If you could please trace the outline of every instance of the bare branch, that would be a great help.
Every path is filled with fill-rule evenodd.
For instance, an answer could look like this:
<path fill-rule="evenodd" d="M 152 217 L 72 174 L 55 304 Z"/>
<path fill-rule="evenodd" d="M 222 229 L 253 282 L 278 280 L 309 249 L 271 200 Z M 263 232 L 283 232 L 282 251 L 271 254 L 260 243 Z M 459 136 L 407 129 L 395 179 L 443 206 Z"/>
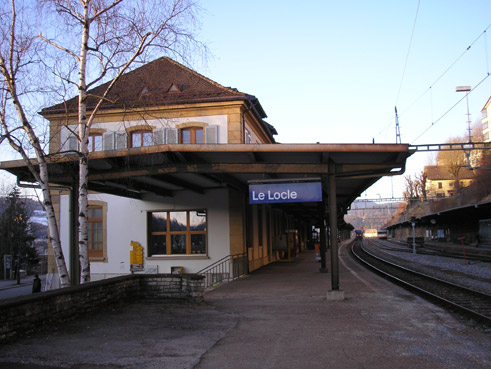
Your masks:
<path fill-rule="evenodd" d="M 50 40 L 49 40 L 42 36 L 41 32 L 38 36 L 41 39 L 47 43 L 55 47 L 60 50 L 65 52 L 73 57 L 79 62 L 80 62 L 79 56 L 70 50 Z"/>
<path fill-rule="evenodd" d="M 117 0 L 107 7 L 102 9 L 91 17 L 90 19 L 89 17 L 89 22 L 96 20 L 106 13 L 108 12 L 115 7 L 120 4 L 123 0 Z"/>

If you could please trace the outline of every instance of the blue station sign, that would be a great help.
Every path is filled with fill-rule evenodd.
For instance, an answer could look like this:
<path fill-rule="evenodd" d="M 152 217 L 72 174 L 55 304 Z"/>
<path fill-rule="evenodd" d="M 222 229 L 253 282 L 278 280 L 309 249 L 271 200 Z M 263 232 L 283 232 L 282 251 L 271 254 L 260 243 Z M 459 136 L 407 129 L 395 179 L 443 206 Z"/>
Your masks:
<path fill-rule="evenodd" d="M 299 182 L 295 183 L 280 183 L 258 184 L 253 184 L 249 185 L 249 204 L 281 203 L 296 202 L 318 202 L 322 201 L 322 187 L 320 182 Z"/>

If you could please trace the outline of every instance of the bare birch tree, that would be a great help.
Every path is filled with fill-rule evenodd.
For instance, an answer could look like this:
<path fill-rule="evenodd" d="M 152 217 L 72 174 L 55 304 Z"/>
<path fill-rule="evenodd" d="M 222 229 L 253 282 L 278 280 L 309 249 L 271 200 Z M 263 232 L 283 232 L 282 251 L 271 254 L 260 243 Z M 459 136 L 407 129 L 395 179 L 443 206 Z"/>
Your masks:
<path fill-rule="evenodd" d="M 205 48 L 194 36 L 197 24 L 196 12 L 198 8 L 193 0 L 33 0 L 28 3 L 39 5 L 35 12 L 25 10 L 23 0 L 11 0 L 0 5 L 1 38 L 2 106 L 2 141 L 6 140 L 23 158 L 42 188 L 49 222 L 51 240 L 55 254 L 62 288 L 70 283 L 64 262 L 58 230 L 50 196 L 45 147 L 49 142 L 42 142 L 25 111 L 27 104 L 19 98 L 18 84 L 20 79 L 32 77 L 33 70 L 43 65 L 48 74 L 43 75 L 43 80 L 39 84 L 23 81 L 25 99 L 38 99 L 40 90 L 26 88 L 44 83 L 57 84 L 65 97 L 69 93 L 78 94 L 78 102 L 73 110 L 67 110 L 65 126 L 72 123 L 70 114 L 76 114 L 79 166 L 79 211 L 78 218 L 81 283 L 90 282 L 90 266 L 88 254 L 88 189 L 89 131 L 102 103 L 108 101 L 107 95 L 123 73 L 153 57 L 165 55 L 186 61 L 195 50 L 201 55 Z M 29 159 L 29 152 L 21 142 L 24 136 L 28 138 L 38 162 L 38 172 Z M 90 93 L 92 87 L 110 81 L 107 88 L 96 95 Z M 19 126 L 13 127 L 11 113 L 15 109 Z M 42 24 L 34 24 L 35 19 L 42 19 Z M 43 47 L 38 41 L 43 40 Z"/>
<path fill-rule="evenodd" d="M 36 57 L 37 40 L 23 17 L 25 8 L 16 9 L 16 2 L 12 0 L 10 3 L 6 2 L 0 5 L 0 70 L 2 77 L 0 81 L 0 91 L 1 105 L 0 109 L 1 137 L 1 142 L 8 142 L 13 149 L 20 154 L 34 177 L 40 186 L 43 197 L 42 203 L 47 215 L 49 240 L 53 248 L 61 287 L 69 286 L 70 282 L 61 245 L 58 224 L 56 219 L 50 192 L 47 165 L 47 154 L 35 128 L 35 123 L 26 106 L 33 102 L 27 101 L 30 94 L 37 93 L 35 84 L 31 84 L 29 76 L 34 70 L 37 62 Z M 29 158 L 29 154 L 32 150 L 37 160 L 37 168 Z"/>
<path fill-rule="evenodd" d="M 185 58 L 192 50 L 203 50 L 202 45 L 195 39 L 194 28 L 197 23 L 195 15 L 197 5 L 191 0 L 44 0 L 46 14 L 51 14 L 51 24 L 61 26 L 39 36 L 51 47 L 51 72 L 64 82 L 75 87 L 78 92 L 78 105 L 79 177 L 79 212 L 78 216 L 79 236 L 79 249 L 81 272 L 80 283 L 90 282 L 90 266 L 88 252 L 88 229 L 87 225 L 88 203 L 88 174 L 89 132 L 100 107 L 111 89 L 123 73 L 129 70 L 134 65 L 157 53 Z M 97 96 L 89 94 L 91 88 L 107 80 L 111 81 L 106 89 Z M 88 110 L 87 102 L 89 98 L 93 99 Z"/>
<path fill-rule="evenodd" d="M 417 198 L 417 185 L 414 179 L 409 175 L 407 175 L 403 177 L 405 181 L 403 195 L 404 199 L 408 202 L 412 201 Z"/>
<path fill-rule="evenodd" d="M 415 174 L 415 178 L 414 183 L 416 187 L 417 191 L 417 196 L 421 198 L 423 202 L 427 200 L 427 193 L 426 186 L 428 178 L 428 174 L 423 169 L 419 174 L 417 173 Z"/>

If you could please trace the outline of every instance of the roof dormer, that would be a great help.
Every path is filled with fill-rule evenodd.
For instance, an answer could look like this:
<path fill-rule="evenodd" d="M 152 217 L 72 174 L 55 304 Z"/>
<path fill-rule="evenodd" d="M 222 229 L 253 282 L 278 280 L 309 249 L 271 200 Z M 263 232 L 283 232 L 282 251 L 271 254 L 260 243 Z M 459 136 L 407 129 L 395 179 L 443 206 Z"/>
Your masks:
<path fill-rule="evenodd" d="M 178 85 L 174 83 L 173 82 L 167 91 L 167 93 L 180 93 L 181 91 Z"/>

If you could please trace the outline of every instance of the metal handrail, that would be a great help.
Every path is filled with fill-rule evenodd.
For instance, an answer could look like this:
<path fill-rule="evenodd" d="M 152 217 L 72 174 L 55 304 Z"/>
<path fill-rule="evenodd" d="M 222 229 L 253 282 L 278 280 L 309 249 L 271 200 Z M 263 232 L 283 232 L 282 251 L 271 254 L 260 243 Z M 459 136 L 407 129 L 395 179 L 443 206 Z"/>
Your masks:
<path fill-rule="evenodd" d="M 205 289 L 216 286 L 222 283 L 231 281 L 236 279 L 243 275 L 247 274 L 247 254 L 244 253 L 229 255 L 215 262 L 209 266 L 196 273 L 205 276 Z"/>

